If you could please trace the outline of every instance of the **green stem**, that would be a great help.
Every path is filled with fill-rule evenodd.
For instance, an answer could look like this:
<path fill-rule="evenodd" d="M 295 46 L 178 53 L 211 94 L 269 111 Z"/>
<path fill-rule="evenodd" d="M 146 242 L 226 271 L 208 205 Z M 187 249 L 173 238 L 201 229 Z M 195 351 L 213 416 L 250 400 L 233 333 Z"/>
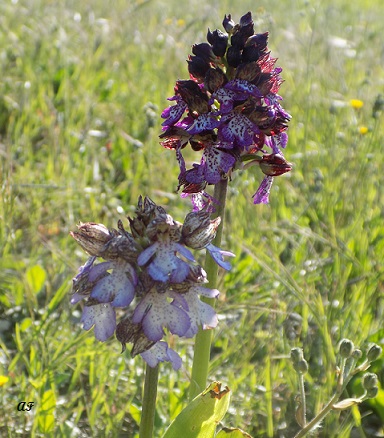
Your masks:
<path fill-rule="evenodd" d="M 306 415 L 306 399 L 305 390 L 304 377 L 303 373 L 298 373 L 299 385 L 300 394 L 301 402 L 301 419 L 300 417 L 302 427 L 305 427 L 307 422 Z"/>
<path fill-rule="evenodd" d="M 212 330 L 203 330 L 199 327 L 195 342 L 191 381 L 189 396 L 191 400 L 205 389 L 207 382 L 211 346 L 212 334 Z M 214 197 L 219 203 L 216 211 L 214 217 L 221 216 L 221 222 L 216 234 L 215 238 L 212 243 L 220 248 L 222 237 L 228 180 L 226 178 L 215 185 L 214 193 Z M 207 253 L 205 264 L 205 268 L 209 282 L 209 287 L 213 289 L 217 287 L 217 282 L 218 266 L 212 258 Z M 214 307 L 215 299 L 202 297 L 201 300 Z"/>
<path fill-rule="evenodd" d="M 321 422 L 332 409 L 334 404 L 338 401 L 346 387 L 348 383 L 351 379 L 353 375 L 353 373 L 349 367 L 349 371 L 345 369 L 346 361 L 347 360 L 343 359 L 341 365 L 335 393 L 330 400 L 317 415 L 302 428 L 293 438 L 301 438 L 307 435 L 315 426 Z M 347 371 L 347 374 L 344 372 Z"/>
<path fill-rule="evenodd" d="M 152 369 L 149 365 L 146 365 L 146 371 L 144 387 L 143 394 L 143 399 L 142 412 L 140 424 L 139 435 L 140 438 L 153 438 L 154 421 L 156 404 L 157 389 L 159 369 L 158 365 Z"/>

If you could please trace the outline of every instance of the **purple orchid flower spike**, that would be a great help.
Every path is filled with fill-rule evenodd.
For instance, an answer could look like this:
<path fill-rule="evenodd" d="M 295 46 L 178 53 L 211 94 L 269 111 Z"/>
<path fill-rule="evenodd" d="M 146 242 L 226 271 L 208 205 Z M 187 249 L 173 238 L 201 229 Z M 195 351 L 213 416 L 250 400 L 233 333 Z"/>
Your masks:
<path fill-rule="evenodd" d="M 229 178 L 234 170 L 242 168 L 241 163 L 252 156 L 258 164 L 267 155 L 269 148 L 273 154 L 282 156 L 282 149 L 286 147 L 288 123 L 291 117 L 281 104 L 282 98 L 278 93 L 283 81 L 281 77 L 282 69 L 276 66 L 277 58 L 272 58 L 268 49 L 268 32 L 255 33 L 252 16 L 250 12 L 240 18 L 239 24 L 235 24 L 230 15 L 226 16 L 223 22 L 224 28 L 228 34 L 217 29 L 213 31 L 208 30 L 207 38 L 208 43 L 195 44 L 192 48 L 193 56 L 189 56 L 188 67 L 190 79 L 177 81 L 174 96 L 169 99 L 175 103 L 162 112 L 164 132 L 160 136 L 162 146 L 175 150 L 180 167 L 179 184 L 178 188 L 182 188 L 182 196 L 189 196 L 196 211 L 196 194 L 206 193 L 206 187 L 217 184 L 224 178 Z M 254 197 L 254 203 L 268 203 L 271 179 L 266 177 Z M 189 170 L 186 167 L 180 151 L 188 145 L 201 154 Z"/>

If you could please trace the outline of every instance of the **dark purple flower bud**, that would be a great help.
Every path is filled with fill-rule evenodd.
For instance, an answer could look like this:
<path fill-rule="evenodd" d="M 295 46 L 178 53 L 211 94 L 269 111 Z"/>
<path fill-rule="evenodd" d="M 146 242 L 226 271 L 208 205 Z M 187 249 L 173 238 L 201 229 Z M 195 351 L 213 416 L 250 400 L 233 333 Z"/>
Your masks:
<path fill-rule="evenodd" d="M 175 89 L 177 95 L 178 93 L 187 104 L 190 112 L 198 115 L 209 111 L 208 96 L 201 90 L 199 86 L 195 81 L 189 80 L 181 80 L 177 81 Z"/>
<path fill-rule="evenodd" d="M 192 46 L 192 53 L 197 56 L 200 57 L 206 61 L 207 63 L 216 61 L 216 57 L 214 53 L 213 52 L 212 47 L 210 44 L 206 43 L 199 43 L 201 44 L 196 44 Z"/>
<path fill-rule="evenodd" d="M 228 48 L 227 53 L 227 59 L 228 65 L 235 68 L 239 66 L 239 65 L 242 61 L 242 57 L 241 50 L 234 46 L 232 46 Z"/>
<path fill-rule="evenodd" d="M 211 68 L 207 70 L 204 81 L 204 85 L 207 90 L 211 93 L 212 93 L 216 92 L 219 88 L 223 87 L 228 81 L 228 80 L 225 74 L 219 67 L 213 68 L 211 66 Z"/>
<path fill-rule="evenodd" d="M 240 18 L 240 27 L 247 27 L 251 25 L 253 26 L 253 23 L 252 16 L 251 12 L 248 12 Z"/>
<path fill-rule="evenodd" d="M 247 63 L 259 60 L 260 57 L 262 53 L 257 48 L 253 46 L 248 46 L 250 47 L 245 47 L 242 52 L 242 62 Z"/>
<path fill-rule="evenodd" d="M 249 62 L 256 61 L 266 52 L 267 48 L 268 36 L 268 32 L 261 34 L 256 34 L 249 37 L 245 44 L 242 54 L 242 58 L 243 62 Z"/>
<path fill-rule="evenodd" d="M 208 29 L 207 39 L 208 41 L 212 46 L 212 50 L 215 55 L 219 57 L 223 57 L 224 56 L 227 49 L 228 41 L 228 35 L 221 31 L 217 29 L 216 30 L 212 32 Z"/>
<path fill-rule="evenodd" d="M 287 161 L 282 155 L 276 154 L 270 154 L 268 155 L 264 155 L 259 163 L 261 169 L 264 174 L 270 176 L 278 176 L 288 172 L 292 170 L 292 164 Z"/>
<path fill-rule="evenodd" d="M 189 56 L 189 60 L 187 61 L 188 65 L 188 70 L 190 75 L 192 79 L 196 79 L 197 83 L 202 83 L 204 80 L 206 74 L 210 67 L 210 64 L 207 62 L 202 58 L 198 56 Z"/>
<path fill-rule="evenodd" d="M 252 16 L 250 12 L 249 12 L 242 17 L 241 17 L 239 25 L 234 28 L 233 34 L 231 38 L 231 42 L 232 46 L 236 46 L 238 48 L 243 49 L 248 38 L 254 34 L 254 24 L 253 26 Z"/>
<path fill-rule="evenodd" d="M 227 31 L 225 32 L 231 33 L 234 27 L 235 27 L 235 23 L 232 19 L 231 14 L 228 14 L 228 16 L 226 15 L 225 14 L 224 19 L 222 23 L 224 28 Z"/>
<path fill-rule="evenodd" d="M 254 47 L 260 51 L 260 52 L 264 52 L 267 50 L 267 46 L 269 33 L 265 32 L 266 33 L 259 34 L 255 34 L 249 37 L 247 41 L 246 42 L 245 47 L 250 47 L 250 46 Z"/>

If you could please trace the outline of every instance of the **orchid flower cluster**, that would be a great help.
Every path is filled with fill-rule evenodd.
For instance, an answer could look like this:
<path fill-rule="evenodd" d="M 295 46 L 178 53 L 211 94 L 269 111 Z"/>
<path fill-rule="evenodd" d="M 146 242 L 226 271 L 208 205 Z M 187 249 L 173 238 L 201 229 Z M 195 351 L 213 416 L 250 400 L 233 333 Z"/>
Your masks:
<path fill-rule="evenodd" d="M 214 238 L 220 222 L 220 217 L 211 220 L 209 211 L 203 210 L 188 213 L 183 224 L 176 221 L 163 209 L 147 197 L 140 197 L 134 218 L 129 218 L 130 234 L 119 220 L 117 229 L 108 229 L 103 225 L 90 222 L 80 224 L 77 231 L 70 234 L 90 256 L 73 281 L 73 291 L 71 305 L 85 299 L 81 320 L 84 329 L 89 330 L 94 326 L 95 337 L 101 341 L 105 341 L 115 333 L 117 338 L 121 343 L 124 351 L 128 342 L 133 343 L 132 356 L 140 354 L 150 367 L 155 367 L 159 362 L 170 361 L 174 369 L 179 369 L 181 365 L 181 358 L 163 339 L 166 328 L 172 334 L 189 338 L 195 336 L 200 325 L 203 329 L 214 328 L 218 322 L 216 313 L 212 307 L 200 300 L 200 296 L 218 298 L 219 290 L 204 287 L 208 277 L 202 267 L 197 264 L 192 253 L 188 248 L 196 250 L 207 249 L 217 264 L 226 269 L 230 269 L 230 264 L 223 258 L 234 254 L 216 247 L 211 243 Z M 117 314 L 122 316 L 122 320 L 117 323 Z M 101 258 L 105 260 L 96 264 L 97 258 Z M 131 306 L 135 300 L 137 305 Z"/>
<path fill-rule="evenodd" d="M 244 167 L 243 162 L 248 160 L 247 167 L 253 164 L 259 164 L 262 172 L 266 175 L 259 188 L 253 196 L 255 204 L 269 203 L 269 194 L 274 177 L 290 171 L 293 166 L 285 160 L 282 151 L 287 143 L 287 123 L 291 117 L 283 108 L 280 102 L 282 98 L 277 94 L 282 81 L 280 74 L 283 69 L 275 66 L 277 59 L 271 57 L 267 45 L 268 33 L 255 33 L 251 12 L 240 18 L 240 24 L 235 24 L 230 15 L 226 16 L 223 21 L 225 32 L 208 30 L 207 38 L 208 42 L 192 45 L 192 53 L 187 60 L 190 80 L 178 80 L 174 89 L 175 95 L 169 98 L 174 104 L 164 110 L 162 114 L 164 131 L 160 136 L 162 145 L 166 148 L 175 150 L 180 169 L 179 186 L 182 190 L 182 196 L 190 196 L 195 209 L 213 199 L 205 192 L 206 185 L 216 185 L 221 179 L 229 177 L 234 169 Z M 187 170 L 182 151 L 189 143 L 194 151 L 203 151 L 200 161 Z"/>

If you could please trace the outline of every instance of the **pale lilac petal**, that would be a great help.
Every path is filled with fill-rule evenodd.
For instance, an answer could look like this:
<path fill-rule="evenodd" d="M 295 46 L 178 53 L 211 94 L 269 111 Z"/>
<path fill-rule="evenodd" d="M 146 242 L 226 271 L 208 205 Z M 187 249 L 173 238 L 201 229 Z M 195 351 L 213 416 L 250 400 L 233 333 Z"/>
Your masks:
<path fill-rule="evenodd" d="M 90 296 L 95 299 L 102 303 L 109 303 L 112 301 L 115 288 L 113 277 L 109 275 L 100 280 L 95 286 L 92 291 Z"/>
<path fill-rule="evenodd" d="M 168 359 L 171 363 L 172 364 L 172 368 L 176 371 L 180 369 L 182 364 L 182 360 L 181 358 L 176 351 L 175 352 L 172 348 L 168 347 L 167 352 Z"/>
<path fill-rule="evenodd" d="M 172 283 L 180 283 L 184 281 L 188 275 L 190 270 L 190 269 L 189 265 L 185 262 L 177 258 L 176 267 L 170 274 L 169 281 Z"/>
<path fill-rule="evenodd" d="M 253 133 L 260 130 L 246 117 L 240 114 L 232 113 L 224 117 L 224 121 L 228 121 L 226 123 L 222 123 L 219 129 L 219 136 L 220 140 L 227 142 L 232 142 L 236 141 L 241 146 L 247 146 L 253 143 Z"/>
<path fill-rule="evenodd" d="M 189 306 L 189 310 L 188 314 L 191 322 L 189 330 L 185 333 L 184 337 L 193 337 L 197 332 L 200 326 L 205 329 L 216 327 L 218 323 L 218 319 L 216 313 L 212 307 L 206 303 L 201 301 L 194 286 L 185 294 L 185 298 Z"/>
<path fill-rule="evenodd" d="M 89 273 L 89 272 L 93 266 L 94 262 L 95 262 L 96 258 L 95 256 L 92 256 L 88 258 L 84 265 L 79 268 L 78 272 L 78 276 L 84 273 Z M 77 278 L 76 276 L 75 278 Z"/>
<path fill-rule="evenodd" d="M 114 333 L 116 326 L 116 317 L 115 312 L 112 306 L 108 303 L 104 304 L 100 304 L 91 306 L 85 306 L 83 310 L 81 321 L 85 330 L 88 330 L 94 326 L 95 337 L 102 342 L 108 339 Z"/>
<path fill-rule="evenodd" d="M 153 262 L 147 267 L 147 271 L 148 273 L 154 280 L 164 282 L 168 281 L 169 277 L 167 272 L 165 272 L 160 268 Z"/>
<path fill-rule="evenodd" d="M 183 251 L 183 255 L 188 255 L 188 259 L 193 255 L 186 249 L 181 249 L 181 246 L 173 242 L 168 243 L 162 242 L 161 243 L 157 242 L 157 247 L 156 256 L 152 263 L 147 267 L 147 271 L 151 277 L 155 280 L 164 282 L 169 281 L 176 283 L 184 281 L 188 274 L 190 269 L 188 264 L 180 259 L 175 255 L 175 251 L 179 250 Z"/>
<path fill-rule="evenodd" d="M 163 328 L 168 328 L 170 332 L 181 336 L 189 329 L 190 323 L 189 318 L 185 311 L 175 305 L 168 302 L 168 297 L 166 293 L 159 294 L 155 291 L 147 294 L 142 300 L 136 308 L 133 314 L 132 322 L 136 324 L 141 322 L 144 334 L 152 341 L 158 341 L 163 337 L 164 333 Z"/>
<path fill-rule="evenodd" d="M 265 204 L 269 203 L 269 196 L 273 181 L 274 178 L 271 176 L 266 176 L 263 180 L 259 187 L 257 191 L 253 196 L 254 200 L 254 204 L 261 204 L 261 203 Z"/>
<path fill-rule="evenodd" d="M 148 262 L 151 257 L 156 253 L 159 244 L 160 243 L 156 242 L 150 246 L 143 251 L 138 257 L 137 262 L 139 266 L 141 266 Z"/>
<path fill-rule="evenodd" d="M 89 276 L 88 278 L 90 282 L 96 281 L 98 277 L 99 277 L 104 274 L 107 270 L 112 268 L 112 262 L 108 261 L 97 264 L 91 268 L 89 272 Z"/>
<path fill-rule="evenodd" d="M 70 304 L 72 304 L 72 305 L 77 303 L 83 299 L 89 296 L 88 294 L 82 294 L 77 292 L 72 295 L 70 300 Z"/>
<path fill-rule="evenodd" d="M 187 259 L 193 262 L 195 262 L 195 259 L 193 255 L 190 250 L 183 245 L 176 243 L 176 250 Z"/>
<path fill-rule="evenodd" d="M 168 293 L 169 296 L 174 299 L 174 304 L 182 308 L 186 311 L 188 312 L 189 309 L 188 304 L 183 294 L 169 290 Z"/>
<path fill-rule="evenodd" d="M 123 266 L 119 266 L 113 270 L 113 273 L 103 278 L 98 282 L 91 293 L 91 297 L 96 299 L 101 303 L 110 303 L 115 307 L 124 307 L 129 305 L 132 301 L 134 297 L 134 288 L 132 283 L 127 276 L 127 271 L 131 272 L 133 270 L 128 268 L 129 264 L 124 264 Z"/>
<path fill-rule="evenodd" d="M 231 267 L 230 263 L 224 260 L 224 256 L 234 257 L 236 255 L 232 253 L 231 252 L 222 250 L 212 244 L 210 244 L 206 246 L 206 248 L 209 252 L 211 256 L 215 261 L 218 265 L 227 270 L 231 270 Z"/>
<path fill-rule="evenodd" d="M 172 365 L 173 370 L 179 370 L 182 364 L 182 361 L 179 355 L 167 345 L 167 343 L 163 341 L 160 342 L 158 342 L 154 345 L 148 350 L 140 354 L 141 356 L 146 362 L 149 366 L 153 368 L 158 365 L 159 362 L 169 361 Z"/>
<path fill-rule="evenodd" d="M 212 289 L 197 285 L 193 287 L 193 291 L 198 294 L 210 298 L 219 298 L 217 297 L 221 294 L 220 293 L 217 289 Z"/>

